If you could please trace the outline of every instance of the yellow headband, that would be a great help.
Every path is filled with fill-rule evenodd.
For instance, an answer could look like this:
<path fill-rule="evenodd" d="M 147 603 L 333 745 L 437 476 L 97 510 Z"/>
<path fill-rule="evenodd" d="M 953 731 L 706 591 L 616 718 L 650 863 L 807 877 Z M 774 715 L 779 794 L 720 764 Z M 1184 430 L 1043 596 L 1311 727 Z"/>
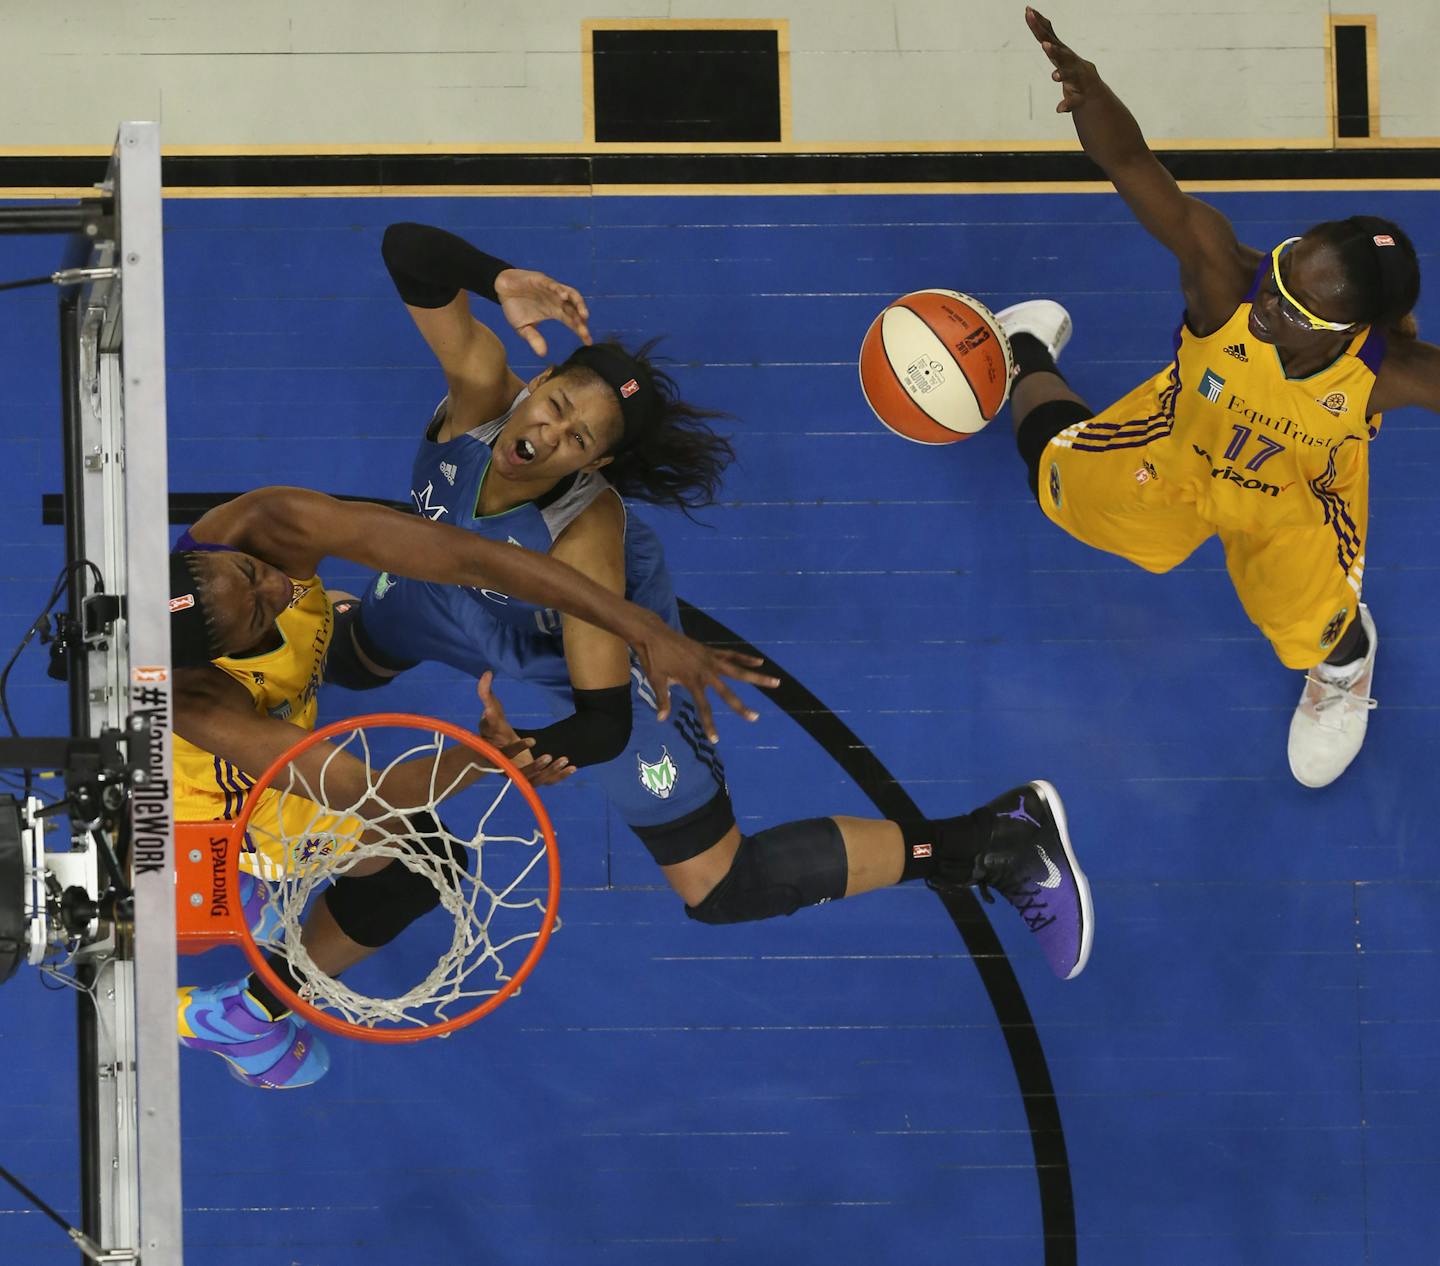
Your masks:
<path fill-rule="evenodd" d="M 1322 330 L 1338 332 L 1347 332 L 1354 329 L 1356 322 L 1340 323 L 1325 320 L 1316 316 L 1301 304 L 1287 289 L 1280 275 L 1279 260 L 1282 253 L 1286 248 L 1301 239 L 1296 236 L 1283 241 L 1273 249 L 1271 254 L 1272 266 L 1272 274 L 1277 288 L 1282 298 L 1307 321 L 1311 330 Z"/>

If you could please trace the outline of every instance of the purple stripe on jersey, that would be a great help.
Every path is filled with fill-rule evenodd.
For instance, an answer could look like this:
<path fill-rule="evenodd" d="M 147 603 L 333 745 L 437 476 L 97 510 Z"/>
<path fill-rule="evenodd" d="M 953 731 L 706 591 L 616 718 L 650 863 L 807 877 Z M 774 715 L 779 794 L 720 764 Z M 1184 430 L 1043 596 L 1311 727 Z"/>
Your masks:
<path fill-rule="evenodd" d="M 214 774 L 217 787 L 223 792 L 225 799 L 222 817 L 227 821 L 232 818 L 232 803 L 233 789 L 227 785 L 222 768 L 222 762 L 220 757 L 214 755 Z"/>
<path fill-rule="evenodd" d="M 1180 376 L 1178 358 L 1184 326 L 1184 317 L 1174 333 L 1175 359 L 1169 367 L 1169 382 L 1159 396 L 1160 411 L 1142 419 L 1130 419 L 1119 422 L 1087 422 L 1071 443 L 1072 450 L 1098 452 L 1146 446 L 1170 433 L 1174 426 L 1174 411 L 1179 392 Z M 1138 435 L 1135 427 L 1144 428 Z"/>
<path fill-rule="evenodd" d="M 1347 573 L 1358 556 L 1361 545 L 1360 535 L 1344 499 L 1332 490 L 1338 472 L 1335 463 L 1336 450 L 1332 450 L 1325 471 L 1307 484 L 1321 505 L 1324 521 L 1332 527 L 1337 539 L 1337 561 L 1342 571 Z"/>
<path fill-rule="evenodd" d="M 1379 369 L 1388 348 L 1388 338 L 1385 332 L 1372 326 L 1356 355 L 1371 372 L 1378 375 Z"/>
<path fill-rule="evenodd" d="M 217 784 L 225 794 L 225 805 L 223 820 L 230 821 L 237 817 L 254 782 L 249 776 L 229 762 L 216 756 L 215 760 L 216 778 Z"/>
<path fill-rule="evenodd" d="M 1112 434 L 1095 433 L 1087 430 L 1076 436 L 1071 443 L 1072 450 L 1098 452 L 1124 448 L 1143 447 L 1169 434 L 1173 428 L 1173 417 L 1168 415 L 1159 415 L 1146 423 L 1128 423 L 1124 426 L 1144 425 L 1144 430 L 1140 432 L 1130 429 Z"/>
<path fill-rule="evenodd" d="M 1121 421 L 1087 422 L 1077 434 L 1087 439 L 1118 439 L 1133 436 L 1137 429 L 1148 430 L 1157 423 L 1168 421 L 1168 416 L 1163 410 L 1143 418 Z"/>
<path fill-rule="evenodd" d="M 1119 442 L 1088 445 L 1077 443 L 1072 444 L 1072 449 L 1076 451 L 1093 452 L 1106 452 L 1132 448 L 1141 448 L 1148 447 L 1154 440 L 1162 437 L 1166 432 L 1162 429 L 1151 435 L 1125 442 Z"/>
<path fill-rule="evenodd" d="M 234 547 L 226 544 L 204 543 L 196 541 L 188 527 L 177 540 L 171 552 L 240 552 Z"/>
<path fill-rule="evenodd" d="M 1257 268 L 1253 282 L 1243 301 L 1247 303 L 1253 303 L 1260 287 L 1270 272 L 1272 266 L 1270 257 L 1267 255 L 1264 260 Z"/>

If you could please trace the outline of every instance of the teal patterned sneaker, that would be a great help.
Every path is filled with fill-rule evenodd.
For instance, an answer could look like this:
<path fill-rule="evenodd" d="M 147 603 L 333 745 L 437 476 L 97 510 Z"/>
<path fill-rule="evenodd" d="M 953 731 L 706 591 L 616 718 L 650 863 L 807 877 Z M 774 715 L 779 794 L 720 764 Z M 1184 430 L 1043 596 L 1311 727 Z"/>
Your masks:
<path fill-rule="evenodd" d="M 292 1015 L 273 1020 L 246 989 L 248 978 L 207 988 L 192 986 L 179 989 L 178 1027 L 182 1046 L 218 1054 L 230 1063 L 232 1075 L 245 1084 L 264 1089 L 291 1089 L 314 1084 L 329 1070 L 330 1056 L 319 1036 L 307 1023 Z"/>

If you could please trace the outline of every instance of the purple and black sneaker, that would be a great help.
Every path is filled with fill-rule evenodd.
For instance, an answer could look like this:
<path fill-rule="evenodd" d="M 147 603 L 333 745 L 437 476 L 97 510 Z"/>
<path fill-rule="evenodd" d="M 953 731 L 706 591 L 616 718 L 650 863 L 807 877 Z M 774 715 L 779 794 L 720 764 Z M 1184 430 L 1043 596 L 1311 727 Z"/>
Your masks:
<path fill-rule="evenodd" d="M 979 887 L 983 900 L 993 903 L 990 888 L 998 892 L 1015 908 L 1039 943 L 1052 970 L 1062 979 L 1074 979 L 1086 966 L 1093 940 L 1093 909 L 1088 882 L 1074 855 L 1061 796 L 1049 782 L 1038 780 L 1005 793 L 976 812 L 990 818 L 990 838 L 975 861 L 971 875 L 961 881 Z"/>

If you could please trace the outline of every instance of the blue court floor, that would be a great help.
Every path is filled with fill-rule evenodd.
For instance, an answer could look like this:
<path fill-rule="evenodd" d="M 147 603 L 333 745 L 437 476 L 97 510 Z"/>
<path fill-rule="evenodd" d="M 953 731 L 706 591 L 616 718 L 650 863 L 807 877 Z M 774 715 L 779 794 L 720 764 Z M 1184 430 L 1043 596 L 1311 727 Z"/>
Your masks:
<path fill-rule="evenodd" d="M 739 462 L 700 523 L 654 511 L 681 595 L 775 657 L 848 726 L 928 812 L 959 812 L 1033 776 L 1060 787 L 1097 902 L 1095 956 L 1078 982 L 1053 980 L 1008 906 L 990 912 L 1033 1015 L 1064 1125 L 1081 1262 L 1098 1266 L 1417 1266 L 1440 1253 L 1440 847 L 1427 788 L 1440 759 L 1440 416 L 1413 411 L 1387 416 L 1375 447 L 1366 597 L 1379 623 L 1378 708 L 1364 753 L 1342 781 L 1317 793 L 1291 780 L 1284 739 L 1300 686 L 1244 618 L 1213 544 L 1172 575 L 1152 577 L 1060 535 L 1031 502 L 1006 422 L 946 450 L 908 445 L 881 429 L 859 396 L 854 359 L 870 318 L 894 295 L 932 285 L 971 291 L 996 306 L 1039 295 L 1064 300 L 1077 328 L 1061 368 L 1098 408 L 1162 365 L 1180 309 L 1175 268 L 1111 196 L 1062 195 L 173 200 L 166 207 L 172 489 L 208 493 L 278 483 L 402 498 L 410 453 L 444 384 L 389 285 L 377 249 L 387 221 L 424 218 L 576 285 L 589 297 L 596 334 L 664 335 L 692 399 L 731 411 Z M 524 993 L 467 1033 L 407 1050 L 335 1043 L 333 1073 L 309 1092 L 247 1092 L 212 1058 L 182 1055 L 188 1260 L 210 1266 L 875 1264 L 1020 1266 L 1045 1261 L 1039 1187 L 1017 1073 L 976 969 L 939 902 L 921 886 L 892 890 L 767 924 L 710 929 L 688 921 L 643 851 L 583 777 L 547 796 L 562 841 L 564 926 Z M 0 297 L 0 652 L 18 642 L 62 560 L 61 529 L 41 526 L 41 494 L 60 490 L 54 298 L 25 292 Z M 73 1215 L 76 1206 L 72 1003 L 25 973 L 0 994 L 0 1160 Z M 770 707 L 753 727 L 725 717 L 721 745 L 745 829 L 821 813 L 870 813 L 867 799 L 793 721 Z M 1362 192 L 1216 195 L 1246 241 L 1265 247 L 1322 219 L 1375 210 L 1410 228 L 1433 280 L 1420 325 L 1440 330 L 1440 194 Z M 378 696 L 322 695 L 327 719 L 384 704 L 474 722 L 469 683 L 427 666 Z M 0 1262 L 38 1266 L 74 1260 L 59 1232 L 0 1191 Z M 30 733 L 64 725 L 64 694 L 31 650 L 10 686 L 17 721 Z M 0 241 L 0 276 L 26 276 L 49 268 L 53 242 Z M 233 960 L 184 961 L 189 980 L 237 974 Z M 536 697 L 501 687 L 518 720 L 540 716 Z M 360 584 L 355 569 L 335 563 L 327 580 Z M 522 376 L 539 365 L 510 337 Z"/>

